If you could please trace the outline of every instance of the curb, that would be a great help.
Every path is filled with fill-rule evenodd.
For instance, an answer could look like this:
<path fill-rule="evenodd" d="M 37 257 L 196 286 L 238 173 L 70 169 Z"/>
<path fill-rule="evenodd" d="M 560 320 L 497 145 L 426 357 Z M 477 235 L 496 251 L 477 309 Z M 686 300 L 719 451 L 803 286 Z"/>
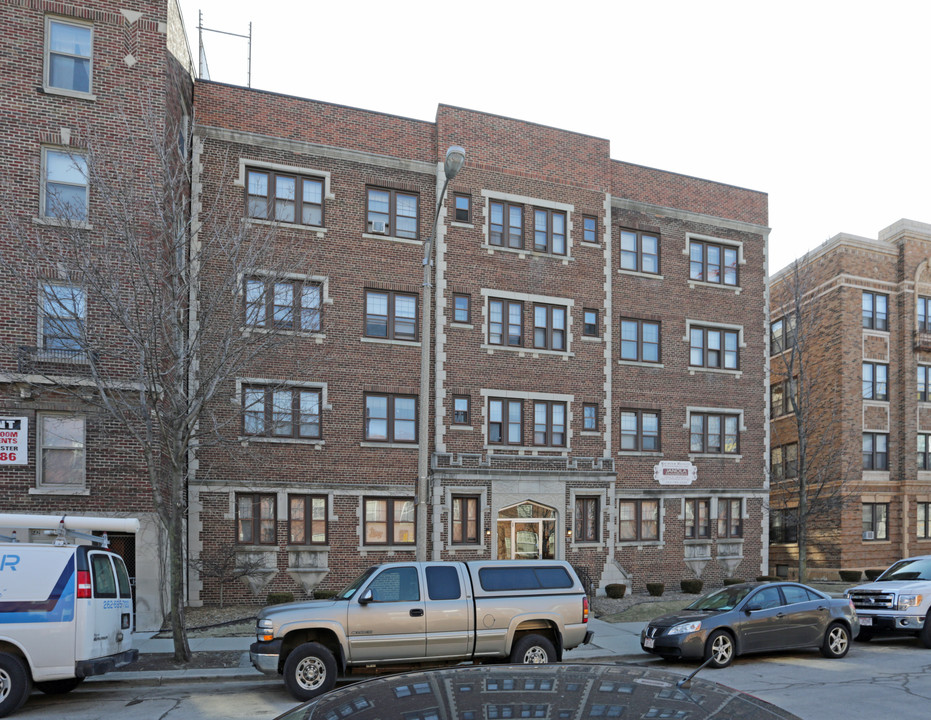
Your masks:
<path fill-rule="evenodd" d="M 93 683 L 97 685 L 130 683 L 138 685 L 156 686 L 179 683 L 220 682 L 281 682 L 280 678 L 264 674 L 252 668 L 203 668 L 190 670 L 140 671 L 120 671 L 87 678 L 86 682 Z"/>

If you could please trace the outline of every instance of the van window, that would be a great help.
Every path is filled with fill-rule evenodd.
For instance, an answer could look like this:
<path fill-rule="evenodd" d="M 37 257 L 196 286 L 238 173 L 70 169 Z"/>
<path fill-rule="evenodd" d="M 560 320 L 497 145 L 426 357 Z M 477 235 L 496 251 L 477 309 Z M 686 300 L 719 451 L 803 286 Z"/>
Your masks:
<path fill-rule="evenodd" d="M 121 558 L 115 557 L 113 558 L 116 569 L 117 580 L 119 588 L 119 598 L 131 598 L 131 587 L 129 577 L 124 563 Z"/>
<path fill-rule="evenodd" d="M 430 566 L 425 569 L 428 591 L 428 595 L 431 600 L 438 600 L 457 599 L 461 597 L 461 590 L 459 578 L 456 568 L 448 566 Z"/>
<path fill-rule="evenodd" d="M 479 580 L 483 589 L 489 591 L 555 589 L 573 588 L 574 582 L 564 567 L 504 567 L 484 568 L 479 571 Z"/>
<path fill-rule="evenodd" d="M 104 554 L 96 553 L 90 556 L 94 595 L 95 598 L 117 598 L 116 583 L 111 562 L 109 556 Z"/>

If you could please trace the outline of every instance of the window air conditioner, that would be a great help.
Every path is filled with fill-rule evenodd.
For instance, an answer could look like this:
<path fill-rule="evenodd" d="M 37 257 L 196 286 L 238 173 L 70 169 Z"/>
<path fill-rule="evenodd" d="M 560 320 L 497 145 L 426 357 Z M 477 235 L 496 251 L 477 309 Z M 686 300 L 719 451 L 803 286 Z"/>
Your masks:
<path fill-rule="evenodd" d="M 875 532 L 873 531 L 863 531 L 862 536 L 863 540 L 874 540 L 875 538 Z"/>
<path fill-rule="evenodd" d="M 384 221 L 369 221 L 369 231 L 374 234 L 379 234 L 386 235 L 388 232 L 388 223 Z"/>

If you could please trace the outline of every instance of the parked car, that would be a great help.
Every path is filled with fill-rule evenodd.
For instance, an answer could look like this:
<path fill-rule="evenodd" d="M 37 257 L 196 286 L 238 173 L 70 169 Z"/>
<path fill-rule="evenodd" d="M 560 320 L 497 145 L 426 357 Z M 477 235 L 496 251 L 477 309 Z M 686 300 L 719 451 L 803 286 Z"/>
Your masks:
<path fill-rule="evenodd" d="M 848 653 L 851 639 L 859 632 L 859 622 L 852 601 L 845 599 L 835 599 L 813 588 L 796 583 L 782 582 L 778 583 L 748 583 L 729 586 L 703 596 L 678 613 L 668 614 L 652 620 L 641 633 L 641 649 L 668 659 L 703 659 L 713 668 L 727 667 L 737 655 L 792 649 L 819 648 L 826 658 L 842 658 Z"/>
<path fill-rule="evenodd" d="M 876 634 L 906 634 L 917 635 L 924 647 L 931 648 L 931 570 L 931 555 L 909 557 L 894 563 L 873 582 L 849 589 L 845 594 L 853 603 L 859 616 L 861 629 L 855 640 L 868 641 Z"/>
<path fill-rule="evenodd" d="M 461 666 L 380 677 L 348 685 L 319 696 L 280 716 L 275 720 L 321 720 L 350 717 L 354 720 L 384 720 L 388 718 L 408 718 L 456 720 L 484 720 L 488 718 L 545 718 L 549 720 L 586 720 L 590 718 L 686 718 L 693 720 L 727 717 L 748 720 L 799 720 L 796 716 L 757 698 L 707 680 L 697 679 L 687 681 L 679 675 L 649 667 L 587 664 Z"/>

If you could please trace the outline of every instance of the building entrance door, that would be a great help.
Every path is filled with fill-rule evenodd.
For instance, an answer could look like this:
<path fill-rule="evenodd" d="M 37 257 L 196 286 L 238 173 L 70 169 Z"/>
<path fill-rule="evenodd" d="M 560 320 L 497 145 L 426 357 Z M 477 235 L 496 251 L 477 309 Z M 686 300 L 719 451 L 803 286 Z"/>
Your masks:
<path fill-rule="evenodd" d="M 556 545 L 556 511 L 533 502 L 528 501 L 499 511 L 497 522 L 497 537 L 498 559 L 555 559 Z"/>

